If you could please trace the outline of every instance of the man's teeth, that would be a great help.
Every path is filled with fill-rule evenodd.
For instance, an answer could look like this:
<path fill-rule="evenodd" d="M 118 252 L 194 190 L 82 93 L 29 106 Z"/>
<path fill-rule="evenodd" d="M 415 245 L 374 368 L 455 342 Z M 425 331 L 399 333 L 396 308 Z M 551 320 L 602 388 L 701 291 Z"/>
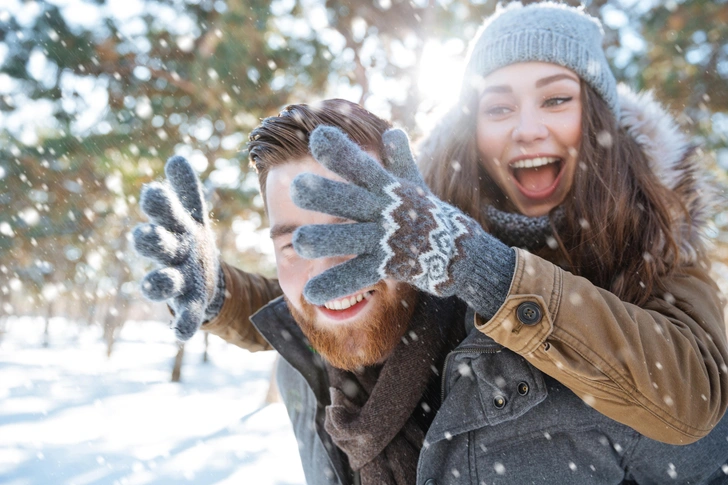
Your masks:
<path fill-rule="evenodd" d="M 532 168 L 544 166 L 548 164 L 554 163 L 560 160 L 559 158 L 555 157 L 537 157 L 539 158 L 526 159 L 517 161 L 510 164 L 511 167 L 516 169 L 527 168 Z"/>
<path fill-rule="evenodd" d="M 324 305 L 327 309 L 332 310 L 344 310 L 349 308 L 364 299 L 370 298 L 372 292 L 368 291 L 361 293 L 355 295 L 337 300 L 333 300 L 325 303 Z"/>

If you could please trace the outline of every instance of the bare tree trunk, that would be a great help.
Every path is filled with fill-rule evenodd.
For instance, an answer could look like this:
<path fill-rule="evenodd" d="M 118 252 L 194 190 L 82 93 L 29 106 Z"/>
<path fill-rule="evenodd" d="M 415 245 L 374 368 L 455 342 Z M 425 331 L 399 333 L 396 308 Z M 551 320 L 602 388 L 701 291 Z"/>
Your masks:
<path fill-rule="evenodd" d="M 204 346 L 203 359 L 203 363 L 209 362 L 208 361 L 208 356 L 209 336 L 209 332 L 204 332 Z"/>
<path fill-rule="evenodd" d="M 107 345 L 107 357 L 111 356 L 116 337 L 120 328 L 122 327 L 125 321 L 128 310 L 124 304 L 122 292 L 117 292 L 114 298 L 106 312 L 103 322 L 104 335 Z M 120 312 L 120 306 L 122 309 Z"/>
<path fill-rule="evenodd" d="M 181 369 L 184 353 L 184 343 L 178 342 L 178 351 L 174 361 L 174 365 L 173 367 L 171 381 L 174 382 L 180 382 L 181 376 Z"/>
<path fill-rule="evenodd" d="M 92 325 L 96 323 L 103 324 L 103 322 L 100 317 L 99 307 L 102 305 L 101 297 L 98 293 L 98 285 L 93 285 L 93 291 L 87 289 L 89 285 L 87 282 L 84 286 L 87 290 L 81 295 L 80 304 L 78 306 L 77 319 L 83 318 L 82 309 L 86 304 L 89 310 L 88 315 L 87 325 Z M 87 298 L 85 293 L 90 293 L 92 298 L 88 299 Z"/>
<path fill-rule="evenodd" d="M 50 319 L 53 315 L 53 305 L 52 301 L 47 301 L 45 308 L 45 320 L 42 346 L 46 349 L 49 345 L 49 325 Z"/>
<path fill-rule="evenodd" d="M 277 354 L 272 367 L 269 383 L 269 388 L 265 400 L 266 404 L 269 404 L 282 401 L 277 384 L 276 377 L 276 372 L 280 356 Z"/>
<path fill-rule="evenodd" d="M 118 332 L 125 322 L 128 312 L 128 308 L 124 301 L 124 296 L 120 289 L 120 282 L 123 281 L 123 267 L 118 264 L 113 267 L 113 280 L 117 283 L 116 290 L 113 294 L 113 299 L 109 301 L 105 299 L 107 303 L 105 309 L 103 316 L 99 323 L 103 324 L 103 331 L 107 346 L 107 357 L 110 359 Z M 96 292 L 98 295 L 98 288 Z"/>
<path fill-rule="evenodd" d="M 109 322 L 109 318 L 107 314 L 106 321 L 104 324 L 104 336 L 106 343 L 106 350 L 107 358 L 110 358 L 113 350 L 113 346 L 115 341 L 115 328 L 113 324 Z"/>

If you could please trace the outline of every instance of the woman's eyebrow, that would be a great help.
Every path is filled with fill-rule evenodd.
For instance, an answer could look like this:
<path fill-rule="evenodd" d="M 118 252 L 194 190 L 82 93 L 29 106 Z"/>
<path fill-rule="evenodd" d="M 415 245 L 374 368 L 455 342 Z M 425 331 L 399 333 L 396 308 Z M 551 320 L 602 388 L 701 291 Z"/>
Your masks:
<path fill-rule="evenodd" d="M 483 95 L 489 93 L 493 92 L 496 93 L 508 93 L 512 92 L 512 88 L 510 86 L 506 85 L 493 85 L 495 86 L 490 86 L 484 89 L 482 93 Z"/>
<path fill-rule="evenodd" d="M 538 80 L 535 85 L 538 88 L 542 87 L 549 84 L 560 80 L 565 79 L 571 80 L 578 83 L 578 79 L 572 75 L 564 73 L 549 76 Z"/>
<path fill-rule="evenodd" d="M 539 79 L 535 85 L 538 88 L 540 88 L 551 83 L 564 79 L 571 80 L 578 83 L 579 81 L 575 76 L 568 74 L 564 73 L 560 73 L 554 75 Z M 482 94 L 491 93 L 508 93 L 512 92 L 511 86 L 507 85 L 494 85 L 488 87 L 484 89 Z"/>

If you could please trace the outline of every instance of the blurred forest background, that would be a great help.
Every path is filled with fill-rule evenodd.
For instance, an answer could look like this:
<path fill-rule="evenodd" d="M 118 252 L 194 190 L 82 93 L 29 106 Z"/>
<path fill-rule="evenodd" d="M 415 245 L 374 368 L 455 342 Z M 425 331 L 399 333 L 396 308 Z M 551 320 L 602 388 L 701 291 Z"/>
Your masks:
<path fill-rule="evenodd" d="M 138 282 L 151 265 L 134 254 L 127 233 L 144 219 L 136 204 L 142 184 L 161 177 L 165 160 L 174 153 L 186 156 L 198 170 L 208 190 L 223 259 L 247 270 L 274 273 L 255 172 L 249 169 L 245 147 L 249 131 L 264 117 L 274 115 L 288 104 L 340 97 L 355 101 L 404 128 L 417 140 L 429 130 L 441 108 L 454 99 L 466 46 L 484 17 L 494 10 L 496 1 L 428 0 L 76 0 L 33 1 L 5 0 L 0 8 L 0 334 L 4 315 L 63 316 L 84 325 L 102 325 L 111 354 L 115 334 L 127 318 L 165 318 L 165 306 L 145 303 L 138 294 Z M 708 169 L 724 187 L 728 168 L 728 1 L 684 0 L 596 0 L 584 4 L 588 11 L 604 20 L 609 59 L 620 79 L 637 89 L 652 88 L 702 147 Z M 728 268 L 728 212 L 718 212 L 712 229 L 717 269 Z"/>

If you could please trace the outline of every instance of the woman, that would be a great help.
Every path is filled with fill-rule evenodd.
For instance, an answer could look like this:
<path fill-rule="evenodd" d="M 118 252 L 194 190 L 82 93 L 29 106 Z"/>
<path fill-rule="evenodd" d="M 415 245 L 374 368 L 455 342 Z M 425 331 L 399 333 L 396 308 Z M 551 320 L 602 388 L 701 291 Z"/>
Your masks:
<path fill-rule="evenodd" d="M 506 244 L 523 248 L 541 256 L 537 264 L 550 272 L 548 260 L 595 285 L 583 290 L 583 280 L 574 287 L 565 283 L 575 278 L 566 275 L 561 313 L 585 307 L 579 319 L 558 319 L 548 340 L 552 348 L 523 357 L 565 384 L 607 416 L 634 426 L 629 414 L 602 401 L 598 396 L 621 397 L 639 404 L 687 435 L 710 429 L 721 417 L 726 407 L 725 336 L 721 302 L 706 270 L 709 266 L 699 232 L 704 222 L 708 189 L 700 184 L 700 170 L 694 151 L 671 117 L 648 95 L 636 95 L 623 86 L 617 89 L 601 50 L 601 29 L 597 22 L 575 22 L 566 13 L 573 9 L 555 5 L 514 6 L 503 11 L 482 30 L 470 54 L 460 107 L 429 137 L 419 156 L 425 179 L 435 194 L 465 211 Z M 591 306 L 580 300 L 589 293 L 597 299 Z M 460 170 L 454 170 L 448 160 L 458 160 Z"/>
<path fill-rule="evenodd" d="M 566 386 L 601 413 L 656 440 L 677 444 L 691 443 L 706 435 L 722 418 L 728 403 L 727 350 L 720 293 L 709 276 L 699 229 L 705 213 L 694 153 L 667 113 L 649 98 L 618 89 L 601 48 L 602 31 L 598 21 L 571 7 L 550 3 L 528 5 L 512 4 L 496 13 L 482 28 L 469 57 L 459 103 L 425 143 L 420 158 L 425 181 L 437 197 L 463 209 L 473 220 L 417 187 L 418 181 L 398 168 L 392 180 L 377 180 L 366 170 L 339 171 L 343 178 L 368 190 L 362 211 L 361 223 L 395 228 L 365 236 L 356 223 L 343 230 L 301 227 L 293 244 L 299 253 L 313 257 L 353 254 L 360 256 L 309 281 L 305 295 L 314 304 L 355 292 L 378 278 L 395 278 L 440 296 L 457 295 L 477 312 L 474 327 Z M 315 158 L 336 172 L 336 159 L 354 160 L 359 155 L 337 146 L 344 143 L 335 133 L 313 134 L 310 148 Z M 331 191 L 312 191 L 304 180 L 294 184 L 300 206 L 336 215 L 342 211 L 327 203 Z M 407 153 L 406 143 L 400 137 L 398 151 Z M 476 229 L 474 218 L 491 234 Z M 408 209 L 413 218 L 396 217 Z"/>

